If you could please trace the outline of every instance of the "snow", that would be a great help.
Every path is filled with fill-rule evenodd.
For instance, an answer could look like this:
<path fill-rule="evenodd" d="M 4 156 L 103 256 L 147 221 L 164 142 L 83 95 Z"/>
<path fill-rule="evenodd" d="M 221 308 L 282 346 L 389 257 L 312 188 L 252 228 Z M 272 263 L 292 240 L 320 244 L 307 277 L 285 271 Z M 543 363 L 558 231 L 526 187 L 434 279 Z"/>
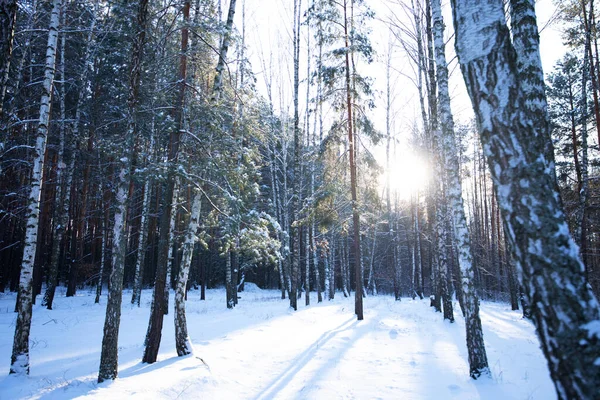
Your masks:
<path fill-rule="evenodd" d="M 600 320 L 594 320 L 584 325 L 583 328 L 588 331 L 588 336 L 591 340 L 595 338 L 593 337 L 600 338 Z"/>
<path fill-rule="evenodd" d="M 335 300 L 292 311 L 276 290 L 262 290 L 248 281 L 238 305 L 234 310 L 226 310 L 224 289 L 207 290 L 207 301 L 200 301 L 198 292 L 190 291 L 186 305 L 189 334 L 195 350 L 194 356 L 176 357 L 173 312 L 166 317 L 159 359 L 155 364 L 141 364 L 143 345 L 149 314 L 151 290 L 143 291 L 141 309 L 129 304 L 130 291 L 125 291 L 120 335 L 119 358 L 119 378 L 112 382 L 96 383 L 106 302 L 103 296 L 101 304 L 94 304 L 94 293 L 84 291 L 71 298 L 64 297 L 64 288 L 59 288 L 52 312 L 34 305 L 31 338 L 31 375 L 27 377 L 8 376 L 14 326 L 14 294 L 0 294 L 0 361 L 0 399 L 147 398 L 158 399 L 374 399 L 556 399 L 555 391 L 532 324 L 505 304 L 482 302 L 481 317 L 492 378 L 469 379 L 464 323 L 458 304 L 455 304 L 456 324 L 444 322 L 441 315 L 429 307 L 429 301 L 404 298 L 398 303 L 389 295 L 365 298 L 365 320 L 358 322 L 353 314 L 354 300 L 337 293 Z"/>

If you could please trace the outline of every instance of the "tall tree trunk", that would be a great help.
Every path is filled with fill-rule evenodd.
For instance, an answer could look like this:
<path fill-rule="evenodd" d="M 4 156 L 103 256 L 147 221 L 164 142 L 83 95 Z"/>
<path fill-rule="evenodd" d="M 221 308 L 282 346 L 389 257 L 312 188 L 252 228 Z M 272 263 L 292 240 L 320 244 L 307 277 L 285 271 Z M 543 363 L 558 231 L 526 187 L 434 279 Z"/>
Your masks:
<path fill-rule="evenodd" d="M 229 247 L 225 252 L 225 270 L 226 274 L 225 278 L 226 288 L 226 304 L 228 309 L 232 309 L 234 306 L 234 298 L 237 294 L 234 287 L 232 275 L 232 265 L 231 261 L 232 253 Z"/>
<path fill-rule="evenodd" d="M 596 69 L 594 63 L 594 58 L 592 48 L 592 25 L 594 18 L 594 6 L 593 8 L 594 1 L 590 0 L 590 10 L 589 17 L 586 8 L 587 1 L 581 3 L 585 33 L 584 50 L 585 54 L 584 59 L 587 58 L 588 60 L 587 66 L 584 61 L 583 72 L 584 75 L 589 74 L 591 79 L 595 118 L 597 134 L 600 141 L 600 107 L 598 95 L 598 82 L 596 74 Z M 585 85 L 581 87 L 585 91 Z"/>
<path fill-rule="evenodd" d="M 163 319 L 166 307 L 165 298 L 166 277 L 168 265 L 170 225 L 172 209 L 175 198 L 175 170 L 178 160 L 181 134 L 183 130 L 187 68 L 188 27 L 189 23 L 190 1 L 185 1 L 183 5 L 183 26 L 181 30 L 181 47 L 179 71 L 179 89 L 175 109 L 175 127 L 170 133 L 168 155 L 169 168 L 165 192 L 166 201 L 160 221 L 159 251 L 157 262 L 156 276 L 149 324 L 145 342 L 145 349 L 142 362 L 147 363 L 152 363 L 156 362 L 162 336 Z"/>
<path fill-rule="evenodd" d="M 488 362 L 483 339 L 483 335 L 479 313 L 479 300 L 473 282 L 474 278 L 473 263 L 470 241 L 464 210 L 460 177 L 460 167 L 454 131 L 454 123 L 450 106 L 450 99 L 448 87 L 448 72 L 445 54 L 444 29 L 440 0 L 432 0 L 436 54 L 440 123 L 443 142 L 445 165 L 448 188 L 447 193 L 450 209 L 453 217 L 454 235 L 457 242 L 463 294 L 466 333 L 471 377 L 475 379 L 484 374 L 489 374 Z"/>
<path fill-rule="evenodd" d="M 268 145 L 269 159 L 269 169 L 272 187 L 271 194 L 277 220 L 281 227 L 284 227 L 283 219 L 280 207 L 279 192 L 279 181 L 275 169 L 275 163 L 277 158 L 275 154 L 275 145 Z M 284 273 L 284 261 L 279 257 L 277 262 L 279 277 L 279 283 L 281 291 L 281 299 L 285 299 L 286 287 L 286 283 Z M 285 246 L 284 242 L 285 240 L 281 231 L 277 231 L 277 236 L 281 243 L 280 251 L 283 256 Z"/>
<path fill-rule="evenodd" d="M 586 274 L 586 278 L 588 278 L 588 272 L 586 255 L 587 251 L 587 240 L 586 213 L 589 183 L 588 164 L 588 128 L 587 124 L 588 116 L 588 105 L 587 86 L 589 71 L 588 64 L 593 65 L 593 61 L 591 49 L 591 29 L 587 21 L 586 6 L 582 4 L 583 15 L 586 22 L 585 44 L 585 48 L 582 71 L 582 84 L 581 103 L 580 107 L 581 111 L 581 170 L 581 181 L 578 187 L 579 191 L 579 205 L 576 214 L 576 227 L 574 235 L 576 243 L 580 245 L 580 251 Z M 597 94 L 595 88 L 595 81 L 592 67 L 592 79 L 594 96 L 597 104 Z M 600 121 L 597 120 L 597 127 L 600 128 Z M 600 139 L 600 129 L 598 133 Z"/>
<path fill-rule="evenodd" d="M 50 116 L 50 110 L 55 72 L 56 55 L 58 40 L 58 32 L 62 0 L 53 0 L 46 51 L 44 74 L 42 85 L 42 95 L 40 101 L 39 115 L 30 190 L 27 200 L 27 219 L 25 235 L 24 250 L 20 274 L 17 307 L 18 312 L 11 361 L 10 374 L 29 375 L 29 336 L 31 324 L 33 295 L 32 290 L 32 277 L 37 244 L 38 226 L 39 219 L 41 186 L 43 181 L 44 161 Z"/>
<path fill-rule="evenodd" d="M 54 211 L 54 224 L 53 228 L 54 232 L 50 256 L 47 280 L 47 286 L 41 306 L 46 306 L 48 310 L 51 310 L 58 280 L 58 273 L 60 252 L 66 227 L 68 223 L 71 188 L 75 159 L 75 154 L 71 154 L 71 161 L 68 169 L 65 172 L 65 147 L 67 142 L 66 133 L 66 115 L 65 96 L 66 98 L 65 53 L 66 36 L 63 32 L 61 36 L 61 52 L 60 73 L 61 71 L 60 110 L 61 116 L 59 146 L 58 150 L 56 180 L 57 184 L 56 199 L 56 207 Z M 64 3 L 61 12 L 61 25 L 64 25 L 65 16 Z"/>
<path fill-rule="evenodd" d="M 399 283 L 397 278 L 400 275 L 398 270 L 399 266 L 395 259 L 395 254 L 396 244 L 393 239 L 394 235 L 392 228 L 391 186 L 391 166 L 390 161 L 391 153 L 392 131 L 392 88 L 391 79 L 392 57 L 393 45 L 389 42 L 386 57 L 386 180 L 386 208 L 388 224 L 387 225 L 387 235 L 388 245 L 386 253 L 386 259 L 388 263 L 388 268 L 390 262 L 394 275 L 394 286 L 395 300 L 400 300 Z M 421 88 L 417 87 L 420 93 L 420 98 L 422 101 Z M 376 289 L 373 285 L 373 293 L 376 294 Z M 422 76 L 419 73 L 419 78 Z"/>
<path fill-rule="evenodd" d="M 569 234 L 556 181 L 552 144 L 550 140 L 539 48 L 539 38 L 535 19 L 534 4 L 531 0 L 511 1 L 511 23 L 513 42 L 506 22 L 502 0 L 452 0 L 457 54 L 477 119 L 480 134 L 492 175 L 508 241 L 517 264 L 517 268 L 540 340 L 542 349 L 548 361 L 550 372 L 560 399 L 587 399 L 597 397 L 597 389 L 600 385 L 600 365 L 596 362 L 600 349 L 600 340 L 597 327 L 600 322 L 600 307 L 585 279 L 584 270 L 577 247 Z"/>
<path fill-rule="evenodd" d="M 127 216 L 127 196 L 131 178 L 132 154 L 137 133 L 136 118 L 142 68 L 142 61 L 148 17 L 148 0 L 139 0 L 136 20 L 137 32 L 133 43 L 129 79 L 127 126 L 124 150 L 122 156 L 115 200 L 116 204 L 113 231 L 112 256 L 112 270 L 110 275 L 108 295 L 103 335 L 98 381 L 100 383 L 106 380 L 114 380 L 118 374 L 118 341 L 121 313 L 123 278 L 127 244 L 126 226 Z"/>
<path fill-rule="evenodd" d="M 353 110 L 350 67 L 350 51 L 345 51 L 346 99 L 347 117 L 349 166 L 350 170 L 350 178 L 353 224 L 353 238 L 355 281 L 355 313 L 358 320 L 363 320 L 363 297 L 362 293 L 363 281 L 363 277 L 361 265 L 360 224 L 360 218 L 357 194 L 357 168 L 355 159 L 357 152 L 357 147 L 354 129 L 353 128 Z M 346 49 L 350 49 L 350 22 L 348 16 L 348 0 L 344 0 L 344 37 Z"/>
<path fill-rule="evenodd" d="M 179 179 L 176 178 L 175 187 L 173 195 L 173 198 L 171 214 L 169 225 L 169 236 L 167 244 L 168 258 L 166 273 L 164 292 L 164 315 L 168 315 L 169 301 L 169 294 L 171 286 L 172 276 L 172 271 L 174 271 L 177 252 L 176 224 L 177 220 L 179 195 Z"/>
<path fill-rule="evenodd" d="M 299 211 L 301 206 L 300 191 L 300 185 L 301 169 L 300 165 L 301 145 L 299 118 L 299 70 L 300 36 L 301 0 L 294 0 L 293 43 L 294 70 L 293 93 L 294 109 L 293 132 L 293 141 L 294 145 L 293 164 L 292 197 L 291 206 L 292 210 L 292 221 L 290 232 L 292 237 L 291 260 L 291 273 L 290 278 L 291 282 L 290 303 L 290 307 L 297 311 L 297 305 L 300 270 L 300 227 L 297 222 L 300 218 Z"/>
<path fill-rule="evenodd" d="M 183 246 L 183 253 L 176 285 L 175 296 L 175 328 L 176 348 L 178 356 L 184 356 L 193 353 L 193 348 L 188 334 L 185 310 L 185 293 L 196 237 L 196 231 L 198 230 L 201 205 L 201 193 L 198 189 L 193 198 L 190 218 L 185 235 Z"/>
<path fill-rule="evenodd" d="M 87 141 L 87 150 L 88 158 L 85 162 L 86 164 L 83 174 L 83 186 L 80 200 L 78 206 L 78 215 L 74 217 L 73 224 L 76 224 L 76 243 L 75 262 L 70 263 L 66 297 L 74 296 L 76 292 L 77 277 L 77 273 L 81 263 L 83 263 L 84 254 L 85 234 L 88 194 L 90 182 L 91 162 L 91 156 L 94 140 L 94 135 L 92 130 Z M 79 76 L 79 91 L 75 107 L 75 116 L 72 126 L 72 133 L 71 135 L 74 140 L 79 140 L 79 133 L 83 110 L 83 104 L 86 98 L 89 87 L 89 81 L 88 77 L 93 58 L 94 58 L 96 49 L 95 30 L 97 21 L 95 12 L 97 10 L 91 10 L 92 18 L 87 37 L 87 46 L 85 52 L 83 67 Z M 69 173 L 73 174 L 73 170 Z"/>
<path fill-rule="evenodd" d="M 309 225 L 304 225 L 305 249 L 305 274 L 304 278 L 305 300 L 305 304 L 306 306 L 310 305 L 310 262 L 311 256 L 310 258 L 311 253 L 310 248 L 310 240 Z"/>
<path fill-rule="evenodd" d="M 143 199 L 138 246 L 134 276 L 134 287 L 133 287 L 131 303 L 140 307 L 142 285 L 145 262 L 145 258 L 147 249 L 149 220 L 150 201 L 152 181 L 148 178 L 143 185 Z M 148 152 L 150 161 L 154 150 L 154 137 L 151 137 L 150 144 Z"/>
<path fill-rule="evenodd" d="M 3 106 L 7 89 L 10 66 L 12 58 L 13 43 L 17 12 L 17 0 L 0 0 L 0 85 L 0 124 L 3 118 Z"/>
<path fill-rule="evenodd" d="M 236 0 L 230 0 L 227 19 L 220 49 L 215 78 L 213 82 L 212 94 L 211 101 L 214 102 L 219 100 L 222 91 L 223 81 L 222 74 L 225 67 L 229 47 L 231 38 L 231 34 L 233 27 L 234 15 L 235 17 Z"/>
<path fill-rule="evenodd" d="M 110 214 L 111 192 L 110 188 L 114 179 L 112 165 L 109 169 L 108 180 L 103 182 L 104 186 L 102 194 L 103 220 L 102 245 L 101 248 L 101 258 L 100 269 L 96 289 L 95 304 L 99 303 L 102 291 L 103 279 L 109 259 L 107 256 L 107 249 L 109 244 L 110 232 L 109 226 Z"/>
<path fill-rule="evenodd" d="M 326 264 L 325 266 L 328 273 L 326 274 L 327 284 L 328 300 L 333 300 L 335 295 L 335 241 L 332 233 L 330 242 L 330 246 L 325 256 L 326 260 L 325 259 Z"/>

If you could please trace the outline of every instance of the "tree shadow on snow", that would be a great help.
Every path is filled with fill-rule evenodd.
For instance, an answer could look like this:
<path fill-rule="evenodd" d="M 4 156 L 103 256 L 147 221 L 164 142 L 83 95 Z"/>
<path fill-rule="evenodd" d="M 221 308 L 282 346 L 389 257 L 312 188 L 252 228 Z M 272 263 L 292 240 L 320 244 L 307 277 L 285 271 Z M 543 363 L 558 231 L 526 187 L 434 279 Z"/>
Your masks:
<path fill-rule="evenodd" d="M 305 386 L 310 386 L 315 379 L 323 373 L 321 371 L 334 367 L 338 361 L 347 350 L 351 348 L 356 340 L 367 332 L 371 324 L 370 322 L 360 322 L 361 325 L 355 329 L 359 323 L 354 316 L 337 327 L 325 332 L 312 344 L 304 351 L 290 362 L 290 367 L 270 382 L 254 399 L 261 400 L 274 398 L 281 391 L 293 380 L 297 373 L 301 371 L 315 356 L 325 345 L 342 333 L 352 330 L 355 334 L 352 340 L 346 341 L 344 345 L 336 350 L 334 355 L 319 368 L 310 380 Z"/>

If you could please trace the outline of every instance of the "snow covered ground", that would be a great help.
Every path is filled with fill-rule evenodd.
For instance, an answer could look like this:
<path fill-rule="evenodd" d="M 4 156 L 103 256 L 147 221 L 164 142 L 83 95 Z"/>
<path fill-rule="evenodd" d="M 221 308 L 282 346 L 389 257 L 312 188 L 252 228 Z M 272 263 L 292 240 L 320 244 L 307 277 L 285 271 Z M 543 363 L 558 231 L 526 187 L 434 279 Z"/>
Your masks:
<path fill-rule="evenodd" d="M 140 363 L 149 313 L 150 291 L 143 291 L 141 309 L 129 305 L 131 293 L 125 292 L 120 336 L 119 377 L 115 382 L 96 383 L 106 300 L 97 305 L 91 292 L 81 291 L 76 297 L 66 298 L 58 292 L 53 312 L 35 305 L 31 336 L 31 375 L 27 378 L 7 376 L 16 316 L 13 312 L 15 295 L 0 293 L 0 399 L 70 399 L 74 398 L 205 399 L 472 399 L 555 399 L 556 395 L 532 324 L 504 304 L 483 303 L 481 309 L 485 340 L 492 377 L 474 381 L 469 378 L 463 319 L 458 309 L 455 324 L 444 322 L 440 314 L 433 311 L 426 300 L 403 299 L 400 303 L 387 296 L 365 298 L 365 321 L 357 322 L 353 314 L 353 297 L 346 299 L 339 293 L 334 301 L 317 304 L 315 294 L 311 293 L 314 305 L 302 307 L 296 312 L 289 311 L 287 300 L 281 300 L 277 291 L 262 290 L 248 284 L 250 290 L 241 294 L 239 305 L 233 310 L 225 309 L 225 290 L 208 290 L 206 301 L 200 301 L 198 292 L 189 292 L 187 306 L 189 330 L 196 355 L 178 359 L 175 352 L 172 310 L 166 318 L 159 361 L 151 365 Z"/>

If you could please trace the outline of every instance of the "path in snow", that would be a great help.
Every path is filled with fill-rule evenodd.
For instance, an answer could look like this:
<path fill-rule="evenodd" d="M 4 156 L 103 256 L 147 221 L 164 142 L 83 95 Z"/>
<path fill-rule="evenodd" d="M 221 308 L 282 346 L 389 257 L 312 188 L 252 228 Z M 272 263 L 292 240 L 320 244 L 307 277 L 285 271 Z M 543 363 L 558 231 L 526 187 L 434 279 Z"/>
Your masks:
<path fill-rule="evenodd" d="M 176 358 L 172 311 L 165 319 L 165 329 L 158 362 L 150 365 L 140 363 L 149 312 L 150 290 L 143 293 L 143 308 L 129 306 L 130 293 L 125 292 L 120 339 L 120 362 L 119 379 L 99 385 L 96 382 L 105 306 L 93 304 L 93 294 L 85 292 L 74 298 L 58 297 L 53 312 L 34 305 L 31 376 L 27 378 L 0 377 L 0 399 L 38 398 L 49 399 L 93 398 L 226 399 L 409 399 L 556 399 L 554 389 L 532 325 L 504 304 L 482 303 L 482 322 L 492 377 L 474 381 L 469 379 L 463 319 L 457 307 L 455 325 L 442 321 L 441 314 L 433 312 L 426 301 L 403 299 L 400 303 L 387 296 L 365 298 L 365 321 L 356 321 L 353 312 L 353 298 L 344 299 L 339 293 L 335 301 L 312 305 L 292 313 L 276 291 L 262 291 L 256 288 L 244 294 L 235 310 L 226 310 L 224 290 L 207 291 L 207 301 L 199 301 L 197 292 L 190 292 L 187 306 L 189 330 L 197 355 L 208 364 L 208 368 L 196 357 Z M 0 361 L 0 376 L 7 376 L 14 329 L 14 296 L 4 295 L 0 300 Z"/>

